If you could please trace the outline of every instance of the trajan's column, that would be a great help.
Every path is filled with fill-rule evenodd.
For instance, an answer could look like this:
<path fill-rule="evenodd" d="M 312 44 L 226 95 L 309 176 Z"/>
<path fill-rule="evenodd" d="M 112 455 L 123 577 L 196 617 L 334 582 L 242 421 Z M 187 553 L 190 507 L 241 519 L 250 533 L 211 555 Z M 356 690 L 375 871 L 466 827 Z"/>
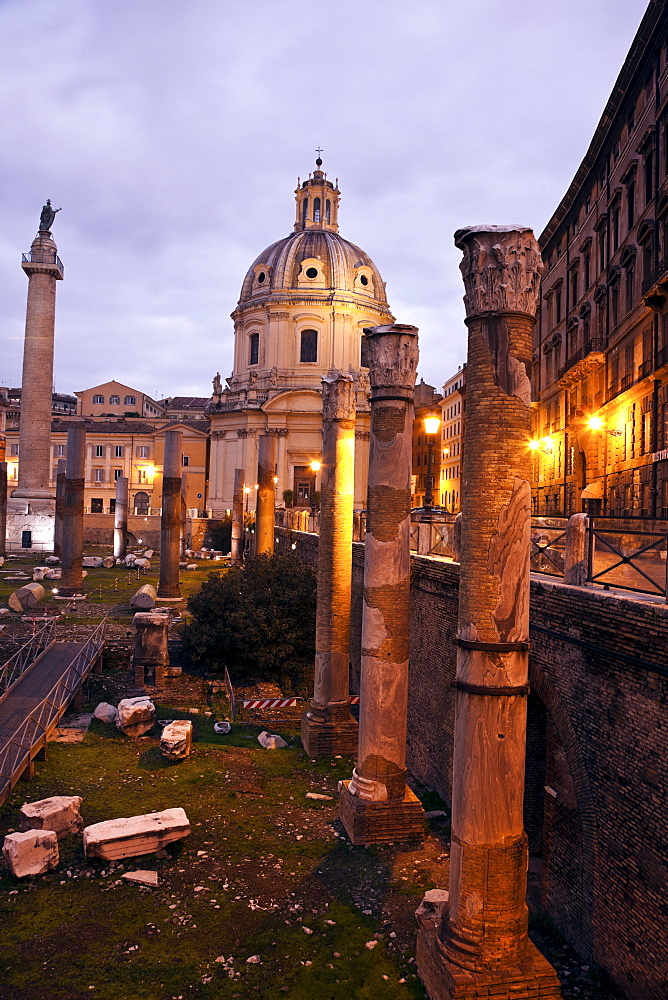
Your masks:
<path fill-rule="evenodd" d="M 8 540 L 13 547 L 53 549 L 55 522 L 55 485 L 50 485 L 50 456 L 56 291 L 56 282 L 63 279 L 63 268 L 50 230 L 57 211 L 48 199 L 40 215 L 39 230 L 29 253 L 23 255 L 22 267 L 28 277 L 28 289 L 22 377 L 18 485 L 13 491 L 8 505 L 7 524 Z"/>

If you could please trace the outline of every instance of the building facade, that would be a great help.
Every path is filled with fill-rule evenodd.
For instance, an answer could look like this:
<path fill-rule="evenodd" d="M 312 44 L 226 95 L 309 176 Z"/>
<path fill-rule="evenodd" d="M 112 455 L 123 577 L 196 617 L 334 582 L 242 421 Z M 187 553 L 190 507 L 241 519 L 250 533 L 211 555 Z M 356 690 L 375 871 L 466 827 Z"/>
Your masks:
<path fill-rule="evenodd" d="M 440 403 L 442 416 L 440 476 L 439 488 L 441 505 L 451 513 L 458 513 L 461 509 L 461 477 L 465 400 L 465 382 L 466 364 L 444 383 L 443 396 Z"/>
<path fill-rule="evenodd" d="M 427 434 L 425 427 L 425 417 L 441 417 L 440 402 L 441 398 L 434 387 L 425 383 L 422 378 L 415 388 L 415 398 L 412 440 L 412 487 L 411 506 L 415 508 L 423 506 L 427 495 L 429 472 L 429 463 L 431 458 L 432 496 L 432 506 L 440 505 L 439 487 L 441 451 L 440 446 L 441 427 L 435 435 Z"/>
<path fill-rule="evenodd" d="M 258 437 L 265 434 L 277 436 L 277 500 L 281 504 L 283 493 L 289 490 L 295 505 L 309 507 L 320 479 L 310 466 L 321 459 L 322 423 L 321 379 L 340 371 L 354 376 L 357 390 L 355 505 L 359 510 L 366 505 L 366 471 L 368 464 L 369 420 L 369 382 L 364 354 L 363 328 L 392 322 L 381 275 L 368 254 L 338 234 L 339 188 L 328 179 L 318 158 L 315 172 L 296 189 L 296 219 L 293 233 L 266 248 L 252 264 L 245 277 L 233 317 L 235 336 L 233 371 L 223 388 L 218 375 L 207 411 L 211 421 L 211 452 L 209 505 L 215 516 L 232 507 L 235 468 L 245 469 L 245 483 L 252 489 L 257 480 Z"/>
<path fill-rule="evenodd" d="M 588 150 L 566 194 L 539 240 L 544 261 L 540 313 L 535 332 L 533 365 L 534 431 L 530 445 L 534 453 L 533 513 L 567 515 L 586 508 L 617 516 L 668 517 L 668 16 L 665 2 L 650 3 Z"/>

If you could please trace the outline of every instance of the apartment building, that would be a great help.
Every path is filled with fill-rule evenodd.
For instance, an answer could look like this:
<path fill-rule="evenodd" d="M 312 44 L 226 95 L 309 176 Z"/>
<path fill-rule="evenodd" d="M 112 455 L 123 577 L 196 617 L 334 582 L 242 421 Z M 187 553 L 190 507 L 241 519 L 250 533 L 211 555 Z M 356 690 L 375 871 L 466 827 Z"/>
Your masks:
<path fill-rule="evenodd" d="M 535 514 L 569 514 L 587 508 L 618 516 L 668 517 L 668 19 L 666 3 L 649 5 L 587 152 L 569 188 L 540 238 L 544 264 L 540 309 L 534 337 L 533 378 L 533 504 Z"/>

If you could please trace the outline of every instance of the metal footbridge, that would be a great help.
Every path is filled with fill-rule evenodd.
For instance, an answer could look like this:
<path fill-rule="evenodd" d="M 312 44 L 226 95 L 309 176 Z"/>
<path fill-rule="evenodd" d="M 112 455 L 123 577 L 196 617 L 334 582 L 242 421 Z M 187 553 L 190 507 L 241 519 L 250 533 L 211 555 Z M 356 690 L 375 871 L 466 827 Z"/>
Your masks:
<path fill-rule="evenodd" d="M 58 641 L 53 638 L 55 621 L 51 621 L 0 668 L 0 806 L 26 769 L 30 772 L 33 760 L 44 748 L 53 730 L 57 727 L 71 700 L 80 692 L 82 684 L 100 660 L 104 642 L 105 621 L 101 622 L 85 641 Z"/>

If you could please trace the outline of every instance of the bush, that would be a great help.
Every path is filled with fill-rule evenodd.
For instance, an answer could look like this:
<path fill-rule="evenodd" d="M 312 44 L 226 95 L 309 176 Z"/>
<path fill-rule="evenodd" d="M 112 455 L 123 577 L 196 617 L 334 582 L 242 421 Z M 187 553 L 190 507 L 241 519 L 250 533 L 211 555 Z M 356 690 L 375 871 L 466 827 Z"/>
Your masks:
<path fill-rule="evenodd" d="M 282 497 L 286 507 L 291 508 L 293 505 L 294 497 L 294 493 L 292 489 L 288 489 L 283 492 Z"/>
<path fill-rule="evenodd" d="M 188 599 L 188 608 L 194 619 L 184 631 L 184 642 L 192 658 L 222 672 L 226 664 L 234 675 L 241 669 L 245 676 L 278 682 L 283 689 L 309 695 L 315 651 L 316 576 L 311 568 L 291 555 L 262 555 L 248 559 L 244 568 L 234 567 L 222 575 L 210 574 L 198 593 Z"/>
<path fill-rule="evenodd" d="M 231 535 L 232 521 L 231 516 L 227 516 L 219 520 L 212 520 L 207 527 L 205 538 L 205 546 L 220 551 L 225 555 L 231 551 Z"/>

